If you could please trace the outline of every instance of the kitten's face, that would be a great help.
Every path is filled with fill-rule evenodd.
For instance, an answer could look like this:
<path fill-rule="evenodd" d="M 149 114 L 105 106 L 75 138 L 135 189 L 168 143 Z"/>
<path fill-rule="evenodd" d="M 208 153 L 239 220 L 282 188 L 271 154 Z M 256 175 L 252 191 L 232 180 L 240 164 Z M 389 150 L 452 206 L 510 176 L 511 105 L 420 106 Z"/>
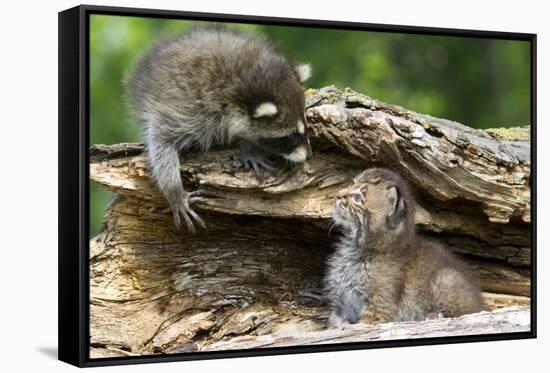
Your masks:
<path fill-rule="evenodd" d="M 336 224 L 345 229 L 353 231 L 360 230 L 371 235 L 382 233 L 398 228 L 397 225 L 404 220 L 404 215 L 405 203 L 398 190 L 396 185 L 389 180 L 384 179 L 375 169 L 370 169 L 358 176 L 350 186 L 341 190 L 337 194 L 333 207 L 333 218 Z"/>
<path fill-rule="evenodd" d="M 350 186 L 339 191 L 336 196 L 333 206 L 333 219 L 335 223 L 343 228 L 352 229 L 366 225 L 368 216 L 365 212 L 365 206 L 367 185 L 360 183 L 355 183 Z"/>

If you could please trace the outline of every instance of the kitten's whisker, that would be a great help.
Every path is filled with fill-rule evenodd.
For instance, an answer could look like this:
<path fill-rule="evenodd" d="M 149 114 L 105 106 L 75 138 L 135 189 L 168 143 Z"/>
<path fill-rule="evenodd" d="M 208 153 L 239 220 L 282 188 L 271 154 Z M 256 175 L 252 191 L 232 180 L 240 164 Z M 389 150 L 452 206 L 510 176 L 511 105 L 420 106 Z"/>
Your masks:
<path fill-rule="evenodd" d="M 327 219 L 323 219 L 320 223 L 321 226 L 329 226 L 331 222 L 332 222 L 334 221 L 330 218 L 325 218 Z"/>
<path fill-rule="evenodd" d="M 333 228 L 336 224 L 336 222 L 333 222 L 329 228 L 327 235 L 328 236 L 329 236 Z"/>

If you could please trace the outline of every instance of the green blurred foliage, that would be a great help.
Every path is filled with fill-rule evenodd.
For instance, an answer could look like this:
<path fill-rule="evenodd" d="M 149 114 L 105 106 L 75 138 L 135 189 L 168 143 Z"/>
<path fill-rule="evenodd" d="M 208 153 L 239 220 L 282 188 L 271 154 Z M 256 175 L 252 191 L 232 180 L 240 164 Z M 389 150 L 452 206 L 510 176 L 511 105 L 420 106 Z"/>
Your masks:
<path fill-rule="evenodd" d="M 348 86 L 361 93 L 423 113 L 458 121 L 476 128 L 503 127 L 526 125 L 530 123 L 530 44 L 525 41 L 517 41 L 456 37 L 449 37 L 392 33 L 242 24 L 233 24 L 229 26 L 267 35 L 281 51 L 297 62 L 309 62 L 313 68 L 313 75 L 306 86 L 316 88 L 332 84 L 342 88 Z M 90 21 L 90 144 L 141 141 L 138 127 L 134 121 L 126 101 L 123 82 L 135 62 L 156 39 L 179 34 L 199 22 L 194 21 L 118 16 L 92 15 Z M 95 234 L 101 227 L 102 215 L 112 194 L 91 182 L 90 210 L 91 234 Z"/>

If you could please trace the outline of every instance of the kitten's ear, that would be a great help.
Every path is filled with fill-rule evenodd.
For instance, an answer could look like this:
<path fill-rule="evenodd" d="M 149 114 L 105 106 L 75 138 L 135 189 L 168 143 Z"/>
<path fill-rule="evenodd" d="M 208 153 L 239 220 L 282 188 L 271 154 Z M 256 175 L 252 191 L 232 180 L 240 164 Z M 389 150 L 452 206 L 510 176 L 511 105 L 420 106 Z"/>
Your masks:
<path fill-rule="evenodd" d="M 396 186 L 391 186 L 388 190 L 387 196 L 389 205 L 390 205 L 389 212 L 388 216 L 392 219 L 397 219 L 404 215 L 405 209 L 405 205 L 404 200 Z"/>
<path fill-rule="evenodd" d="M 302 84 L 306 81 L 311 77 L 311 66 L 308 64 L 296 64 L 292 67 L 294 68 L 294 72 L 299 82 Z"/>

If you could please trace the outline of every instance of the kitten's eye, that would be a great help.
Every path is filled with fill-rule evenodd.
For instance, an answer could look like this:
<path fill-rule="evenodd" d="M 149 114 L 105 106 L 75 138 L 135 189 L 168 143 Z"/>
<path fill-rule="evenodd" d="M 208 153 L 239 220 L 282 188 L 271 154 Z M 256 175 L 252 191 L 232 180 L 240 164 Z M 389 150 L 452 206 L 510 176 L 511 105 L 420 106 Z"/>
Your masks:
<path fill-rule="evenodd" d="M 352 197 L 352 198 L 354 202 L 359 204 L 363 202 L 363 199 L 360 194 L 354 194 Z"/>

